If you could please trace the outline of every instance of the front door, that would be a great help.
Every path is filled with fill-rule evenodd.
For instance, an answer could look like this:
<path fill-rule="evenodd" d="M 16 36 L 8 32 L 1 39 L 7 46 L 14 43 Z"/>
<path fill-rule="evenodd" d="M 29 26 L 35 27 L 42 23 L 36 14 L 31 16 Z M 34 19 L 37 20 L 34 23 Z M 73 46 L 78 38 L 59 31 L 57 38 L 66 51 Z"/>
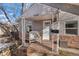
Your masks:
<path fill-rule="evenodd" d="M 51 21 L 47 20 L 49 21 L 43 21 L 43 40 L 50 40 L 50 27 Z"/>

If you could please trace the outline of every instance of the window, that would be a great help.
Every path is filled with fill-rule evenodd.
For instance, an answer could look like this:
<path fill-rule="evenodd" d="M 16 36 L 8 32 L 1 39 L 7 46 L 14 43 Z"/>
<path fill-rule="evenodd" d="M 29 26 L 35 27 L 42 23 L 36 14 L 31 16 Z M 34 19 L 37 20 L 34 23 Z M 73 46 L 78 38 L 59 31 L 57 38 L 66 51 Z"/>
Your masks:
<path fill-rule="evenodd" d="M 52 21 L 44 21 L 44 25 L 46 26 L 50 26 L 51 22 Z"/>
<path fill-rule="evenodd" d="M 77 30 L 78 32 L 78 22 L 76 21 L 67 21 L 65 24 L 65 33 L 68 34 L 73 34 L 77 35 L 78 34 Z"/>

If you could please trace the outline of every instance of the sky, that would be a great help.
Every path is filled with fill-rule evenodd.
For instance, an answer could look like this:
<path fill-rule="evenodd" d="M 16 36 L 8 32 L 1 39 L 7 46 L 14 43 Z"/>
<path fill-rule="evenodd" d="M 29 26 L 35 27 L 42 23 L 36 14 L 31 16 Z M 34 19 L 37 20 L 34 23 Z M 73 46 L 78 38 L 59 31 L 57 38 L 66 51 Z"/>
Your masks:
<path fill-rule="evenodd" d="M 11 19 L 11 21 L 15 21 L 16 18 L 20 16 L 21 16 L 22 3 L 3 3 L 0 5 L 4 8 L 8 15 Z M 3 21 L 4 22 L 8 20 L 6 19 L 5 16 L 1 10 L 0 11 L 0 21 Z"/>
<path fill-rule="evenodd" d="M 1 6 L 4 8 L 8 15 L 11 21 L 14 22 L 16 21 L 16 17 L 17 19 L 20 15 L 21 17 L 22 4 L 23 3 L 0 3 L 0 7 Z M 1 10 L 0 11 L 0 22 L 6 22 L 7 20 L 5 16 Z M 33 4 L 31 3 L 25 3 L 24 5 L 25 7 L 23 8 L 28 8 Z"/>

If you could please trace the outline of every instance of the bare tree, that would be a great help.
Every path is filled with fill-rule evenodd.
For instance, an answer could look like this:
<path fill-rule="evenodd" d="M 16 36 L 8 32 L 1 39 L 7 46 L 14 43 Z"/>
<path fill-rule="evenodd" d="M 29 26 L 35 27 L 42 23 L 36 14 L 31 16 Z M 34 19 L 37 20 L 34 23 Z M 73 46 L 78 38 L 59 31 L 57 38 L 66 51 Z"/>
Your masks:
<path fill-rule="evenodd" d="M 24 4 L 23 2 L 22 4 L 21 15 L 23 14 Z"/>
<path fill-rule="evenodd" d="M 6 18 L 8 21 L 12 26 L 13 29 L 15 29 L 15 31 L 14 30 L 12 30 L 12 32 L 9 31 L 9 29 L 6 29 L 7 28 L 7 26 L 5 26 L 6 25 L 0 24 L 1 28 L 3 28 L 7 32 L 7 34 L 9 34 L 9 36 L 11 36 L 17 40 L 17 39 L 20 39 L 21 40 L 19 37 L 19 31 L 18 31 L 18 28 L 16 27 L 17 26 L 12 24 L 11 19 L 9 18 L 8 13 L 6 12 L 6 10 L 2 4 L 0 4 L 0 9 L 4 14 Z M 22 7 L 22 9 L 21 9 L 21 16 L 23 14 L 24 3 L 21 4 Z M 16 31 L 16 32 L 15 31 Z"/>
<path fill-rule="evenodd" d="M 9 23 L 10 22 L 12 24 L 11 20 L 9 19 L 11 18 L 9 18 L 7 13 L 3 7 L 0 7 L 0 8 L 3 12 Z M 14 24 L 13 26 L 17 31 L 18 33 L 18 30 Z"/>
<path fill-rule="evenodd" d="M 12 23 L 8 15 L 8 14 L 3 7 L 4 6 L 0 6 L 0 9 L 4 14 L 9 23 L 14 27 L 11 28 L 16 29 L 11 31 L 13 32 L 11 32 L 8 30 L 10 29 L 5 29 L 4 27 L 5 26 L 7 28 L 7 26 L 4 25 L 4 26 L 1 26 L 4 24 L 0 24 L 1 28 L 3 28 L 7 33 L 8 31 L 7 35 L 9 34 L 9 36 L 11 36 L 16 39 L 19 39 L 19 32 L 16 26 L 12 24 Z M 16 31 L 16 32 L 15 33 L 15 31 Z"/>

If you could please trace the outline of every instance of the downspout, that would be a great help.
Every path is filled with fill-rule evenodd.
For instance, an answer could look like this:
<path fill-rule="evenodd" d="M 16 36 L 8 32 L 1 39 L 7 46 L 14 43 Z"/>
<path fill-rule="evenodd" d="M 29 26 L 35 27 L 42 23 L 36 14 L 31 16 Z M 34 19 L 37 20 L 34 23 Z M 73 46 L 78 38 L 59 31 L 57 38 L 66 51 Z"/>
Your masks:
<path fill-rule="evenodd" d="M 25 25 L 25 19 L 23 17 L 21 21 L 22 29 L 22 46 L 26 47 L 26 43 L 25 40 L 26 38 L 25 35 L 26 37 L 25 32 L 26 34 Z"/>

